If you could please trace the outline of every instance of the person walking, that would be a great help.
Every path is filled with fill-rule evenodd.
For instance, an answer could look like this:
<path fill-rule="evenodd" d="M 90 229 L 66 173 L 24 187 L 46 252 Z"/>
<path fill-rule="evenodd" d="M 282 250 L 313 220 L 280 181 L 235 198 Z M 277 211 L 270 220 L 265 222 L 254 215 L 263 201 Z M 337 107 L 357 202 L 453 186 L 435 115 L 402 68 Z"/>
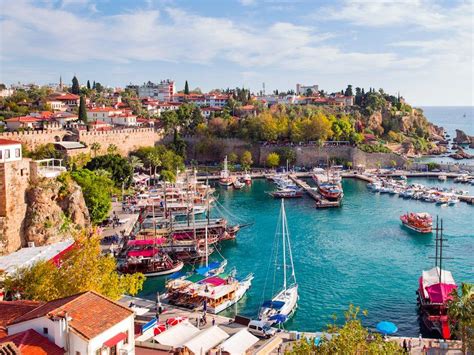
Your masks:
<path fill-rule="evenodd" d="M 403 341 L 403 347 L 404 353 L 407 353 L 408 349 L 407 344 L 407 342 L 405 338 Z"/>
<path fill-rule="evenodd" d="M 423 340 L 422 335 L 420 332 L 419 337 L 419 347 L 423 346 L 422 345 Z"/>
<path fill-rule="evenodd" d="M 408 343 L 408 353 L 411 354 L 412 347 L 412 343 L 411 338 Z"/>

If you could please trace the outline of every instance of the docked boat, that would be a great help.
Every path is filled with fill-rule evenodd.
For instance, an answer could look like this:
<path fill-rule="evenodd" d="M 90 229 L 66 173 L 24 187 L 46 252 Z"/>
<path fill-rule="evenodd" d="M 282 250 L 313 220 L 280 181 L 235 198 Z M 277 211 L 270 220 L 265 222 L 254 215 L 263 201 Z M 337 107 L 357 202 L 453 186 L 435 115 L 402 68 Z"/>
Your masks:
<path fill-rule="evenodd" d="M 207 254 L 205 266 L 197 269 L 194 274 L 171 278 L 166 284 L 169 303 L 183 307 L 193 309 L 201 308 L 206 311 L 213 314 L 219 313 L 230 307 L 239 301 L 245 294 L 250 287 L 253 279 L 253 274 L 248 275 L 242 279 L 237 279 L 235 270 L 229 273 L 224 272 L 226 261 L 222 263 L 213 263 L 209 264 Z"/>
<path fill-rule="evenodd" d="M 180 271 L 184 265 L 183 261 L 171 259 L 168 254 L 164 253 L 153 248 L 149 249 L 130 250 L 127 254 L 127 259 L 117 265 L 118 271 L 122 273 L 132 274 L 135 273 L 141 273 L 148 277 L 168 275 Z"/>
<path fill-rule="evenodd" d="M 437 331 L 445 339 L 451 339 L 450 323 L 447 304 L 450 299 L 452 299 L 451 293 L 458 288 L 451 272 L 442 269 L 443 255 L 443 229 L 441 220 L 441 228 L 436 228 L 437 233 L 436 242 L 435 267 L 427 271 L 423 271 L 419 280 L 419 284 L 417 292 L 420 317 L 425 327 L 432 331 Z"/>
<path fill-rule="evenodd" d="M 243 178 L 243 182 L 247 185 L 251 185 L 252 181 L 251 175 L 246 171 L 244 176 Z"/>
<path fill-rule="evenodd" d="M 237 179 L 236 178 L 233 182 L 233 186 L 235 189 L 239 189 L 239 190 L 243 188 L 245 185 L 245 184 Z"/>
<path fill-rule="evenodd" d="M 287 321 L 292 315 L 297 308 L 298 294 L 298 286 L 296 280 L 290 241 L 290 237 L 287 222 L 284 201 L 282 199 L 281 206 L 280 216 L 278 225 L 281 225 L 281 238 L 283 269 L 283 282 L 282 289 L 275 294 L 271 299 L 263 302 L 259 311 L 259 318 L 260 320 L 274 324 L 281 324 Z M 287 256 L 289 259 L 289 265 L 291 272 L 288 278 L 287 273 Z M 279 232 L 278 229 L 274 239 L 277 246 L 278 244 Z M 274 256 L 278 259 L 278 254 Z"/>
<path fill-rule="evenodd" d="M 419 233 L 432 233 L 432 218 L 430 214 L 426 213 L 408 213 L 399 217 L 403 225 L 408 228 Z"/>
<path fill-rule="evenodd" d="M 340 184 L 330 183 L 320 183 L 322 184 L 318 184 L 319 193 L 326 199 L 330 201 L 336 201 L 342 198 L 343 196 L 343 192 L 342 188 Z"/>
<path fill-rule="evenodd" d="M 297 189 L 292 189 L 286 188 L 288 189 L 279 189 L 275 191 L 273 191 L 269 193 L 272 197 L 277 198 L 299 198 L 303 197 L 304 192 L 300 189 L 296 190 Z"/>
<path fill-rule="evenodd" d="M 447 180 L 447 176 L 445 175 L 439 175 L 438 178 L 439 181 L 446 181 Z"/>
<path fill-rule="evenodd" d="M 232 185 L 233 184 L 233 180 L 231 176 L 230 175 L 228 168 L 228 163 L 227 156 L 225 156 L 223 169 L 220 174 L 219 184 L 222 186 L 228 187 Z"/>

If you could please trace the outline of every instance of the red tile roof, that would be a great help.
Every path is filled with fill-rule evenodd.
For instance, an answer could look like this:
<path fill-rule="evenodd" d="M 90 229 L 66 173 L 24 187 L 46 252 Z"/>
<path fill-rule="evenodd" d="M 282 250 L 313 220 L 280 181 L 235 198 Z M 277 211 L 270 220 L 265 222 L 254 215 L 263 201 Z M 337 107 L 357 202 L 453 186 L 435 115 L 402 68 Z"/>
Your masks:
<path fill-rule="evenodd" d="M 0 145 L 6 145 L 21 144 L 21 142 L 13 140 L 4 139 L 0 138 Z"/>
<path fill-rule="evenodd" d="M 90 108 L 86 110 L 89 112 L 103 112 L 116 111 L 116 109 L 112 107 L 96 107 L 94 108 Z"/>
<path fill-rule="evenodd" d="M 10 322 L 22 315 L 28 312 L 33 310 L 38 307 L 42 304 L 41 302 L 25 300 L 21 300 L 17 301 L 0 301 L 0 337 L 7 335 L 6 329 L 6 325 Z"/>
<path fill-rule="evenodd" d="M 4 120 L 8 123 L 9 122 L 20 122 L 24 123 L 33 122 L 39 122 L 42 120 L 39 118 L 28 116 L 20 116 L 18 117 L 13 117 L 6 120 Z"/>
<path fill-rule="evenodd" d="M 60 95 L 55 95 L 51 97 L 55 100 L 76 100 L 80 99 L 80 96 L 73 94 L 58 94 Z"/>
<path fill-rule="evenodd" d="M 30 329 L 25 331 L 5 337 L 0 340 L 0 344 L 9 342 L 13 342 L 17 347 L 20 351 L 22 355 L 64 355 L 65 351 L 47 338 L 41 335 L 33 329 Z"/>
<path fill-rule="evenodd" d="M 48 302 L 16 319 L 9 324 L 15 324 L 46 316 L 51 317 L 63 316 L 66 312 L 72 319 L 69 323 L 70 327 L 78 334 L 86 339 L 92 339 L 114 325 L 132 315 L 133 311 L 99 294 L 92 291 L 85 292 Z"/>

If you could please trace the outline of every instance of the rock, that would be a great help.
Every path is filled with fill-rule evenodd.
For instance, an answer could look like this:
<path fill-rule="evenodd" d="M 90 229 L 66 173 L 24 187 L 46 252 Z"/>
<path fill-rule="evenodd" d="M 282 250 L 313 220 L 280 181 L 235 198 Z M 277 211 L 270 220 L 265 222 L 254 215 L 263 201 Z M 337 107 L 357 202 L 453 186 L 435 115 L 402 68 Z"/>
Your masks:
<path fill-rule="evenodd" d="M 456 143 L 459 144 L 469 144 L 470 147 L 474 147 L 474 136 L 470 136 L 465 133 L 464 131 L 457 129 L 456 130 L 456 137 L 452 140 Z"/>
<path fill-rule="evenodd" d="M 447 150 L 446 146 L 437 144 L 439 145 L 437 145 L 429 150 L 428 153 L 430 155 L 439 155 L 443 154 L 447 152 Z"/>
<path fill-rule="evenodd" d="M 456 152 L 457 153 L 450 154 L 449 157 L 450 157 L 457 160 L 466 159 L 470 159 L 474 158 L 474 155 L 471 155 L 465 152 L 463 149 L 459 148 Z"/>
<path fill-rule="evenodd" d="M 27 197 L 28 207 L 26 212 L 25 239 L 28 242 L 34 242 L 36 246 L 54 243 L 71 237 L 72 233 L 75 231 L 88 226 L 90 222 L 89 214 L 82 193 L 81 189 L 74 181 L 61 182 L 55 179 L 43 179 L 39 181 L 27 191 Z"/>

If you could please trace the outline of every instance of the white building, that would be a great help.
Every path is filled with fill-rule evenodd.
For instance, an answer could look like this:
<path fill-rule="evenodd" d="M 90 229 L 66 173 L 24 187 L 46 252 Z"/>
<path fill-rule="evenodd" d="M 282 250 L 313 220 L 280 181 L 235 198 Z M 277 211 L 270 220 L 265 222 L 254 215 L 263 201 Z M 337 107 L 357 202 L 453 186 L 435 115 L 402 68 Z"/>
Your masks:
<path fill-rule="evenodd" d="M 15 161 L 19 161 L 22 159 L 22 155 L 21 142 L 17 141 L 9 140 L 0 138 L 0 163 L 10 162 Z"/>
<path fill-rule="evenodd" d="M 96 108 L 87 109 L 87 116 L 88 120 L 94 122 L 99 120 L 111 125 L 130 126 L 137 126 L 137 116 L 132 114 L 130 110 L 117 109 L 110 107 L 98 107 Z"/>
<path fill-rule="evenodd" d="M 311 95 L 316 94 L 319 92 L 319 88 L 318 85 L 308 85 L 296 84 L 296 95 L 306 95 L 310 90 L 311 94 Z"/>
<path fill-rule="evenodd" d="M 128 308 L 112 301 L 92 291 L 88 291 L 60 299 L 48 302 L 24 314 L 10 322 L 7 327 L 8 335 L 20 333 L 31 329 L 46 337 L 58 346 L 64 349 L 67 354 L 80 355 L 92 354 L 99 355 L 118 354 L 122 355 L 135 353 L 134 326 L 134 312 Z"/>
<path fill-rule="evenodd" d="M 138 94 L 139 98 L 143 98 L 148 97 L 162 101 L 168 102 L 176 92 L 174 81 L 168 80 L 163 80 L 158 84 L 153 83 L 149 81 L 143 85 L 138 87 Z"/>

